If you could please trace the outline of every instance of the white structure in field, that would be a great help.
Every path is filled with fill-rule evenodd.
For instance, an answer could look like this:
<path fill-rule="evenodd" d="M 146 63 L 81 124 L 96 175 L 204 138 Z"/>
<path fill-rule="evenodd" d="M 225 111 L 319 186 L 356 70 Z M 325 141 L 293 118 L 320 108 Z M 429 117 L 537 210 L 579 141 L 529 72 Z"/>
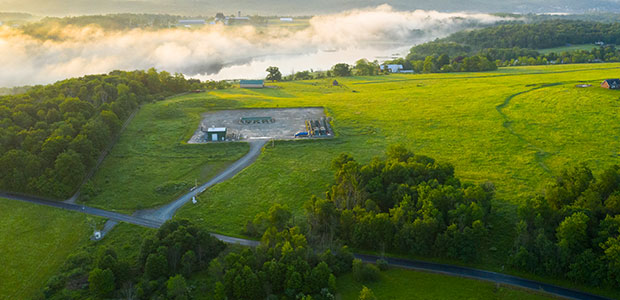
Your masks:
<path fill-rule="evenodd" d="M 388 70 L 392 73 L 397 73 L 402 72 L 400 71 L 404 69 L 403 65 L 397 64 L 390 64 L 386 65 L 382 65 L 380 66 L 381 70 Z"/>
<path fill-rule="evenodd" d="M 206 21 L 203 19 L 195 19 L 193 20 L 179 20 L 178 25 L 179 27 L 183 27 L 190 28 L 193 26 L 202 26 L 206 25 Z"/>

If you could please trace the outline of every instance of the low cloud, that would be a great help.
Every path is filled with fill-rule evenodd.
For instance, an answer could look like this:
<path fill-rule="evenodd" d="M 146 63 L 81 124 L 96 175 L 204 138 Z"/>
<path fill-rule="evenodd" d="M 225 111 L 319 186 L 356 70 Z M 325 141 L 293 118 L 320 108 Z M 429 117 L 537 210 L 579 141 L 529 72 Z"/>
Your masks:
<path fill-rule="evenodd" d="M 248 64 L 264 57 L 306 55 L 325 50 L 356 50 L 361 48 L 388 49 L 398 46 L 411 45 L 441 37 L 465 28 L 500 21 L 499 17 L 483 14 L 461 13 L 442 13 L 434 11 L 395 11 L 389 6 L 383 5 L 378 7 L 315 17 L 310 20 L 310 26 L 302 30 L 293 30 L 282 28 L 256 28 L 251 26 L 231 27 L 220 25 L 209 25 L 199 29 L 189 30 L 182 28 L 153 31 L 138 29 L 127 31 L 107 31 L 95 26 L 80 27 L 66 26 L 47 29 L 54 33 L 55 39 L 39 39 L 7 26 L 0 27 L 0 86 L 12 86 L 49 83 L 66 78 L 98 73 L 106 73 L 113 70 L 127 70 L 155 68 L 173 73 L 178 72 L 189 76 L 218 74 L 222 69 Z"/>

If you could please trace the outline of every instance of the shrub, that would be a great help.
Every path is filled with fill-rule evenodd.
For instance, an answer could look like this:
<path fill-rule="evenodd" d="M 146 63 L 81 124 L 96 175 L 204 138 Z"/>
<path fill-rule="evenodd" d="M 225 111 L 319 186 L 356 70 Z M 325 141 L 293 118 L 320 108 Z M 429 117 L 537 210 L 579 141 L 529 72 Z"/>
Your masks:
<path fill-rule="evenodd" d="M 376 262 L 376 266 L 377 266 L 379 270 L 384 271 L 388 270 L 389 266 L 387 261 L 383 259 L 378 259 Z"/>
<path fill-rule="evenodd" d="M 359 282 L 370 282 L 379 280 L 380 273 L 379 269 L 375 266 L 370 264 L 366 264 L 356 258 L 353 262 L 352 270 L 354 279 Z"/>

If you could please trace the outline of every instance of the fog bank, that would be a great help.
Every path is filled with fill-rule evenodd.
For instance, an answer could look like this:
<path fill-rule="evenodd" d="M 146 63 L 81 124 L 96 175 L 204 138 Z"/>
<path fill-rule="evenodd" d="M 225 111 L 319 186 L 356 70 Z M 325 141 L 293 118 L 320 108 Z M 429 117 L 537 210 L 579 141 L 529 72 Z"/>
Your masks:
<path fill-rule="evenodd" d="M 230 27 L 219 25 L 209 25 L 199 29 L 188 30 L 184 28 L 153 31 L 137 29 L 129 31 L 106 31 L 96 26 L 80 27 L 68 26 L 49 29 L 57 37 L 53 39 L 37 39 L 14 28 L 0 27 L 0 67 L 0 86 L 13 86 L 49 83 L 66 78 L 98 73 L 106 73 L 113 70 L 129 70 L 154 68 L 193 77 L 218 79 L 253 78 L 264 76 L 264 66 L 272 64 L 281 67 L 283 73 L 290 73 L 291 69 L 298 70 L 326 68 L 337 62 L 351 63 L 359 58 L 373 59 L 379 55 L 390 55 L 394 50 L 406 55 L 405 49 L 415 44 L 447 35 L 465 28 L 501 21 L 499 17 L 484 14 L 462 13 L 444 13 L 433 11 L 397 11 L 386 5 L 311 18 L 309 28 L 296 31 L 282 28 Z"/>

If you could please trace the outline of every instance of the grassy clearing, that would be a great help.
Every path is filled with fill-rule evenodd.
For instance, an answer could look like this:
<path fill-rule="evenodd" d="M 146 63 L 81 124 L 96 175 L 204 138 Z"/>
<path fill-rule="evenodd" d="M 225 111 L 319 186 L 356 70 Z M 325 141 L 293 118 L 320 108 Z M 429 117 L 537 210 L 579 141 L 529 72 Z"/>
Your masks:
<path fill-rule="evenodd" d="M 38 295 L 49 277 L 55 274 L 68 256 L 82 245 L 88 242 L 91 232 L 84 215 L 77 213 L 10 200 L 0 199 L 0 267 L 0 299 L 30 299 Z"/>
<path fill-rule="evenodd" d="M 170 202 L 193 186 L 196 180 L 202 184 L 246 153 L 249 148 L 245 143 L 198 145 L 185 144 L 198 127 L 201 114 L 211 109 L 235 106 L 234 101 L 221 101 L 211 96 L 203 95 L 190 95 L 180 99 L 173 99 L 144 105 L 123 134 L 92 180 L 93 192 L 88 198 L 84 199 L 88 205 L 129 213 L 139 209 L 154 207 Z"/>
<path fill-rule="evenodd" d="M 371 289 L 378 299 L 552 299 L 542 294 L 533 293 L 504 286 L 496 287 L 494 283 L 443 275 L 399 269 L 391 269 L 381 273 L 380 280 L 372 283 L 362 284 L 354 280 L 351 274 L 338 278 L 337 283 L 339 293 L 337 298 L 343 300 L 354 300 L 358 298 L 363 285 Z"/>
<path fill-rule="evenodd" d="M 300 216 L 303 202 L 313 195 L 322 195 L 333 179 L 329 166 L 332 158 L 342 152 L 348 152 L 364 163 L 373 156 L 382 154 L 388 144 L 402 143 L 415 151 L 455 165 L 457 175 L 465 181 L 478 182 L 491 181 L 495 183 L 498 197 L 514 204 L 538 192 L 542 183 L 568 165 L 586 161 L 596 171 L 608 165 L 620 163 L 620 157 L 612 151 L 619 149 L 618 128 L 620 121 L 618 106 L 620 93 L 594 87 L 586 89 L 573 88 L 574 84 L 582 81 L 594 83 L 620 72 L 620 64 L 585 65 L 503 68 L 496 72 L 461 74 L 399 75 L 339 79 L 344 87 L 332 87 L 329 80 L 279 83 L 279 89 L 250 90 L 235 89 L 213 92 L 219 98 L 246 107 L 266 107 L 325 106 L 328 115 L 333 116 L 337 138 L 328 141 L 276 142 L 274 148 L 267 147 L 256 163 L 231 180 L 214 187 L 201 196 L 202 200 L 198 206 L 186 207 L 179 214 L 202 221 L 209 229 L 230 234 L 240 234 L 246 221 L 276 202 L 287 205 Z M 550 83 L 563 83 L 513 97 L 502 110 L 511 123 L 512 132 L 503 126 L 507 120 L 496 110 L 508 97 Z M 507 216 L 514 214 L 514 206 L 503 205 Z M 510 247 L 508 239 L 503 238 L 498 248 Z M 538 148 L 545 149 L 546 156 L 538 157 Z M 550 168 L 549 172 L 540 165 L 541 161 Z"/>
<path fill-rule="evenodd" d="M 543 49 L 538 49 L 537 51 L 542 54 L 548 54 L 553 52 L 557 54 L 559 54 L 563 52 L 569 52 L 573 51 L 584 50 L 589 51 L 595 48 L 598 48 L 598 46 L 593 44 L 584 44 L 580 45 L 576 45 L 560 47 Z"/>
<path fill-rule="evenodd" d="M 287 204 L 300 219 L 303 215 L 303 203 L 313 195 L 321 196 L 332 182 L 331 160 L 341 152 L 349 152 L 361 162 L 366 162 L 373 156 L 382 154 L 388 144 L 402 143 L 415 151 L 453 164 L 459 177 L 465 181 L 476 182 L 493 181 L 497 190 L 498 217 L 491 220 L 494 230 L 482 263 L 478 267 L 500 271 L 513 242 L 516 204 L 540 191 L 544 183 L 567 166 L 585 162 L 596 172 L 610 165 L 620 163 L 619 149 L 620 93 L 596 87 L 602 78 L 617 76 L 620 71 L 620 64 L 595 64 L 504 68 L 494 72 L 459 74 L 399 75 L 339 79 L 344 87 L 331 87 L 329 80 L 279 83 L 279 89 L 249 90 L 234 89 L 214 92 L 221 99 L 235 101 L 246 107 L 325 106 L 328 115 L 333 117 L 337 136 L 334 140 L 276 142 L 275 147 L 267 146 L 257 162 L 231 180 L 218 185 L 202 194 L 199 205 L 184 207 L 178 216 L 194 219 L 210 230 L 240 236 L 246 222 L 275 203 Z M 596 86 L 580 90 L 573 86 L 582 81 Z"/>

